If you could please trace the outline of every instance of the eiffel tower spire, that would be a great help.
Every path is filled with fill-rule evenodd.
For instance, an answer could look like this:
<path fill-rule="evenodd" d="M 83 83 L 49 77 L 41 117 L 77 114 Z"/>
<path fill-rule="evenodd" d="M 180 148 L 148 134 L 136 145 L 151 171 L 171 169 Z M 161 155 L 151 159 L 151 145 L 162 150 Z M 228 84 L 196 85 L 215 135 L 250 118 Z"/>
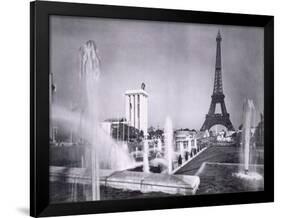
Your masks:
<path fill-rule="evenodd" d="M 217 44 L 216 51 L 216 57 L 215 74 L 214 85 L 213 94 L 222 94 L 223 92 L 222 81 L 222 77 L 221 68 L 222 70 L 221 63 L 221 44 L 222 38 L 219 30 L 216 39 Z"/>
<path fill-rule="evenodd" d="M 208 114 L 207 113 L 205 121 L 201 129 L 201 131 L 209 130 L 211 127 L 218 124 L 223 125 L 229 130 L 234 130 L 233 126 L 230 120 L 230 116 L 226 109 L 225 102 L 224 100 L 225 96 L 223 93 L 222 78 L 222 74 L 221 69 L 222 71 L 221 60 L 221 44 L 222 38 L 220 32 L 219 30 L 216 39 L 217 46 L 216 49 L 216 53 L 215 74 L 214 85 L 211 103 Z M 219 104 L 221 108 L 221 113 L 216 113 L 216 108 L 217 104 Z"/>

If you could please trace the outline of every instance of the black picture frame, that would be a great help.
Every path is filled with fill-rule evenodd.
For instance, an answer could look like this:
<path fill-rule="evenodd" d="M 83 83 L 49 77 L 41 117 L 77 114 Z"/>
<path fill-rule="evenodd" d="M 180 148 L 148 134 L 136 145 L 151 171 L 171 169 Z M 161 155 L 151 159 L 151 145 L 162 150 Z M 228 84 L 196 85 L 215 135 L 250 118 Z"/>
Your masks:
<path fill-rule="evenodd" d="M 236 14 L 162 9 L 157 9 L 134 7 L 111 6 L 88 4 L 53 2 L 36 1 L 30 3 L 30 215 L 35 217 L 42 216 L 52 216 L 82 214 L 148 210 L 191 207 L 268 202 L 274 202 L 274 82 L 274 16 Z M 213 195 L 206 195 L 184 196 L 164 198 L 138 199 L 73 203 L 49 204 L 49 15 L 111 18 L 156 21 L 162 21 L 192 23 L 248 26 L 264 27 L 264 106 L 265 143 L 264 158 L 264 191 Z"/>

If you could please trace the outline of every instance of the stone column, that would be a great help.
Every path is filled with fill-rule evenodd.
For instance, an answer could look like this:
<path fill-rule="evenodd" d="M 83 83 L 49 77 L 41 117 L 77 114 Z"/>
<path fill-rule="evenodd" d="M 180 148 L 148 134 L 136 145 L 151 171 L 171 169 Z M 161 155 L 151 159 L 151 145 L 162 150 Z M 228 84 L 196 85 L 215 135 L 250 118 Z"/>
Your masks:
<path fill-rule="evenodd" d="M 127 122 L 131 121 L 130 120 L 130 99 L 129 95 L 125 95 L 125 114 Z"/>
<path fill-rule="evenodd" d="M 180 154 L 183 160 L 184 156 L 184 149 L 183 142 L 181 141 L 179 142 L 180 146 Z"/>
<path fill-rule="evenodd" d="M 139 94 L 136 94 L 136 128 L 139 129 L 140 129 L 139 121 L 140 121 L 139 115 L 140 113 L 140 107 L 139 102 L 140 98 L 139 100 Z"/>
<path fill-rule="evenodd" d="M 134 93 L 133 98 L 133 119 L 132 122 L 133 120 L 133 125 L 136 129 L 136 97 Z"/>
<path fill-rule="evenodd" d="M 188 140 L 187 148 L 189 159 L 191 156 L 191 149 L 192 151 L 191 142 L 191 138 L 188 137 L 187 142 Z"/>

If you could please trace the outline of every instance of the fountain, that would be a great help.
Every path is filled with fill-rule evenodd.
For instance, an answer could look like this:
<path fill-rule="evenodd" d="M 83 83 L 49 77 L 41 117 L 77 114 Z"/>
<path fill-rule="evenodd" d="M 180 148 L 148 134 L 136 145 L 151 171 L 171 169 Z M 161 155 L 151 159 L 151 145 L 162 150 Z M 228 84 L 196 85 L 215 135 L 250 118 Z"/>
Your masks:
<path fill-rule="evenodd" d="M 149 162 L 148 158 L 149 154 L 147 153 L 149 153 L 149 149 L 147 137 L 147 134 L 145 134 L 144 138 L 143 153 L 143 172 L 148 173 L 149 173 Z"/>
<path fill-rule="evenodd" d="M 127 143 L 118 143 L 107 133 L 103 130 L 101 126 L 98 126 L 98 138 L 99 142 L 97 146 L 98 152 L 98 157 L 100 164 L 100 168 L 104 169 L 119 170 L 123 170 L 132 167 L 136 164 L 133 158 L 129 154 Z M 90 127 L 91 126 L 89 120 L 85 119 L 81 119 L 81 114 L 76 111 L 72 111 L 62 106 L 54 105 L 52 112 L 52 118 L 56 123 L 60 123 L 61 128 L 65 130 L 71 131 L 71 127 L 73 130 L 73 137 L 76 138 L 81 137 L 85 140 L 80 141 L 84 144 L 87 144 L 92 135 L 92 131 Z M 81 130 L 81 122 L 83 122 L 83 133 Z M 82 161 L 85 162 L 85 160 Z"/>
<path fill-rule="evenodd" d="M 59 123 L 63 131 L 69 131 L 73 137 L 80 138 L 80 143 L 84 148 L 84 155 L 81 156 L 81 167 L 85 168 L 91 178 L 92 196 L 88 195 L 87 200 L 100 200 L 100 186 L 99 182 L 100 178 L 99 173 L 101 169 L 109 169 L 112 171 L 128 169 L 136 165 L 133 158 L 129 155 L 128 146 L 123 144 L 119 145 L 104 131 L 100 125 L 99 114 L 100 109 L 98 104 L 99 94 L 98 96 L 99 87 L 100 67 L 99 69 L 100 62 L 98 58 L 94 41 L 90 40 L 83 45 L 80 49 L 80 95 L 79 110 L 73 110 L 57 104 L 51 104 L 51 118 L 52 122 Z"/>
<path fill-rule="evenodd" d="M 154 192 L 160 192 L 185 195 L 190 194 L 195 194 L 201 180 L 197 176 L 177 175 L 172 175 L 173 149 L 173 135 L 172 122 L 170 118 L 166 118 L 165 137 L 165 157 L 164 161 L 168 162 L 167 167 L 168 174 L 152 173 L 149 172 L 149 149 L 147 136 L 147 132 L 144 133 L 143 158 L 143 172 L 129 171 L 139 165 L 129 153 L 127 143 L 123 142 L 117 142 L 102 128 L 99 113 L 102 110 L 99 107 L 100 71 L 100 61 L 97 55 L 97 49 L 94 41 L 90 40 L 83 45 L 80 49 L 80 80 L 78 84 L 80 96 L 77 111 L 58 104 L 51 104 L 51 119 L 52 123 L 59 123 L 60 129 L 71 134 L 71 152 L 76 152 L 76 149 L 82 150 L 78 158 L 81 165 L 75 167 L 67 165 L 50 165 L 50 181 L 53 186 L 52 190 L 56 193 L 60 188 L 53 183 L 63 183 L 64 187 L 69 187 L 64 184 L 71 184 L 71 201 L 81 201 L 77 198 L 82 194 L 84 200 L 100 200 L 102 193 L 99 186 L 116 188 L 117 189 L 139 191 L 143 193 Z M 160 138 L 157 148 L 161 154 L 162 146 L 161 139 Z M 82 186 L 82 192 L 80 187 Z"/>
<path fill-rule="evenodd" d="M 243 110 L 243 123 L 242 136 L 241 157 L 240 157 L 242 164 L 242 166 L 239 173 L 234 174 L 240 178 L 250 180 L 259 180 L 263 179 L 262 175 L 258 174 L 256 169 L 255 152 L 256 147 L 253 135 L 254 135 L 255 121 L 255 114 L 256 112 L 254 104 L 252 100 L 248 99 L 244 101 Z"/>
<path fill-rule="evenodd" d="M 97 104 L 100 72 L 99 64 L 101 64 L 97 55 L 96 48 L 94 41 L 90 40 L 80 48 L 81 62 L 80 68 L 81 90 L 81 127 L 80 125 L 82 135 L 80 136 L 86 135 L 82 133 L 86 131 L 86 128 L 93 132 L 88 137 L 90 149 L 91 153 L 90 161 L 86 160 L 87 167 L 91 168 L 92 194 L 92 200 L 100 200 L 99 175 L 99 164 L 97 151 L 98 139 L 99 135 L 97 129 L 99 128 L 98 123 L 98 117 L 99 109 Z M 85 122 L 86 118 L 88 121 L 87 125 Z"/>
<path fill-rule="evenodd" d="M 170 117 L 167 117 L 165 123 L 164 135 L 165 137 L 165 157 L 167 161 L 167 170 L 168 174 L 172 174 L 173 157 L 174 153 L 173 148 L 173 131 L 172 122 Z"/>
<path fill-rule="evenodd" d="M 162 150 L 162 143 L 161 138 L 158 138 L 157 141 L 157 148 L 158 152 L 161 152 Z"/>
<path fill-rule="evenodd" d="M 89 156 L 85 153 L 85 157 L 81 161 L 86 168 L 73 168 L 53 166 L 50 167 L 50 179 L 52 186 L 52 192 L 57 193 L 61 186 L 57 186 L 57 182 L 63 181 L 63 187 L 67 187 L 71 186 L 70 196 L 65 195 L 66 201 L 81 201 L 94 199 L 89 193 L 92 191 L 96 199 L 98 199 L 99 189 L 92 189 L 91 187 L 98 184 L 106 189 L 109 187 L 115 189 L 120 189 L 127 193 L 127 191 L 137 191 L 142 193 L 159 192 L 174 194 L 186 195 L 195 194 L 198 188 L 200 181 L 199 176 L 181 175 L 169 175 L 166 173 L 149 173 L 148 162 L 146 157 L 147 164 L 144 168 L 147 172 L 125 170 L 129 168 L 132 169 L 138 166 L 135 162 L 131 162 L 131 158 L 129 154 L 127 145 L 114 142 L 112 138 L 106 134 L 102 128 L 97 127 L 97 144 L 88 144 L 88 152 L 90 148 L 97 152 L 96 158 L 95 167 L 99 164 L 99 169 L 99 174 L 95 173 L 94 177 L 90 174 L 93 170 L 90 161 L 90 166 L 87 164 Z M 80 120 L 79 113 L 66 109 L 63 107 L 55 106 L 53 112 L 52 119 L 64 123 L 65 130 L 71 126 L 79 126 Z M 172 147 L 173 131 L 170 119 L 167 124 L 165 145 L 169 145 L 171 147 L 164 147 L 167 152 L 166 158 L 169 157 L 170 169 L 170 173 L 172 170 L 172 163 L 173 151 Z M 92 130 L 89 128 L 92 124 L 83 119 L 84 128 L 83 136 L 87 142 L 91 138 Z M 163 160 L 163 165 L 167 170 L 167 159 L 160 158 L 159 160 Z M 78 136 L 81 132 L 78 127 L 74 133 Z M 147 152 L 148 144 L 146 139 L 144 148 Z M 101 189 L 101 194 L 104 198 L 104 189 Z M 108 168 L 112 170 L 105 170 L 105 163 Z M 90 167 L 92 169 L 86 169 Z M 94 180 L 95 178 L 100 180 Z"/>

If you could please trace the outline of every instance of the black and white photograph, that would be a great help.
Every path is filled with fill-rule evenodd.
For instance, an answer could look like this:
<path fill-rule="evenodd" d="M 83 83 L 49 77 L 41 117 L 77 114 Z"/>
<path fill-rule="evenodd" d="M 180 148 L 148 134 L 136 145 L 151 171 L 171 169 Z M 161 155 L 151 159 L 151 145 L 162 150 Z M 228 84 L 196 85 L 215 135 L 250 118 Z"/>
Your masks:
<path fill-rule="evenodd" d="M 195 195 L 202 195 L 264 191 L 264 29 L 260 27 L 171 22 L 50 15 L 50 61 L 49 84 L 50 120 L 49 137 L 49 173 L 50 203 L 57 203 L 149 198 Z"/>
<path fill-rule="evenodd" d="M 1 3 L 1 59 L 1 143 L 0 218 L 43 217 L 55 217 L 138 218 L 193 218 L 276 218 L 281 212 L 281 170 L 281 160 L 278 156 L 281 152 L 281 98 L 277 96 L 281 91 L 281 65 L 279 61 L 281 57 L 281 27 L 281 11 L 276 0 L 248 1 L 198 0 L 194 1 L 170 0 L 153 1 L 149 0 L 32 0 L 28 1 L 14 0 Z"/>

